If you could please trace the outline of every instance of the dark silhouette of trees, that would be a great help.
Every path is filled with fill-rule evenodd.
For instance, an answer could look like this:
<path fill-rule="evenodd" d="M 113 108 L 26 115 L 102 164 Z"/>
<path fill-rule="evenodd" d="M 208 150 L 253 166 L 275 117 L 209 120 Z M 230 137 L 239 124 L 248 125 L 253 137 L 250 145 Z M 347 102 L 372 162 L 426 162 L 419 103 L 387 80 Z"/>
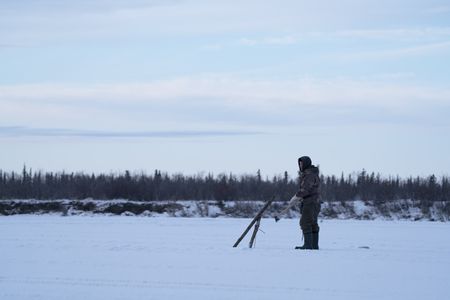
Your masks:
<path fill-rule="evenodd" d="M 291 178 L 287 172 L 268 178 L 262 178 L 260 169 L 253 174 L 234 175 L 221 173 L 216 176 L 210 173 L 193 175 L 174 174 L 170 175 L 159 170 L 155 170 L 153 174 L 139 173 L 132 173 L 128 170 L 118 174 L 95 174 L 33 171 L 25 166 L 21 173 L 0 171 L 0 199 L 42 199 L 46 200 L 59 199 L 124 199 L 142 201 L 165 200 L 218 200 L 222 201 L 237 200 L 268 200 L 275 194 L 279 200 L 288 200 L 298 189 L 298 177 Z M 369 173 L 364 169 L 360 172 L 346 175 L 342 173 L 339 177 L 321 175 L 322 184 L 321 193 L 322 201 L 345 201 L 352 200 L 373 201 L 377 203 L 383 203 L 387 201 L 403 199 L 420 200 L 426 208 L 429 202 L 436 201 L 450 201 L 450 183 L 448 177 L 437 178 L 434 174 L 427 177 L 410 177 L 403 179 L 397 176 L 383 177 L 379 174 Z"/>

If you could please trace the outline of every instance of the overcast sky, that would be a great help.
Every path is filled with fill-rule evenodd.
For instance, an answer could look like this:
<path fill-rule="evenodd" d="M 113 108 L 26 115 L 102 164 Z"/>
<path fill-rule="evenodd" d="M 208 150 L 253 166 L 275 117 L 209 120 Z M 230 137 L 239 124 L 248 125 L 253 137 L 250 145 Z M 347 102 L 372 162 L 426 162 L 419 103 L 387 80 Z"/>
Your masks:
<path fill-rule="evenodd" d="M 298 156 L 309 155 L 325 174 L 347 173 L 364 169 L 388 175 L 450 175 L 450 3 L 446 1 L 383 0 L 369 1 L 337 1 L 267 0 L 263 1 L 149 0 L 81 0 L 75 1 L 23 0 L 0 1 L 0 168 L 4 170 L 20 170 L 25 164 L 35 170 L 103 172 L 130 170 L 151 172 L 155 169 L 192 174 L 200 172 L 255 173 L 258 169 L 270 176 L 287 171 L 294 177 Z"/>

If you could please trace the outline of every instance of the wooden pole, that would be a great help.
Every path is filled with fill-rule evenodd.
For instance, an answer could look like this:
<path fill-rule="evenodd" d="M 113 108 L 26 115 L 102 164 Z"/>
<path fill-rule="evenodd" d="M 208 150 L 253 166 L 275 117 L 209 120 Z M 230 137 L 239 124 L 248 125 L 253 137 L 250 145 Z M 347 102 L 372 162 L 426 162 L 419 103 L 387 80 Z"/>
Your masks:
<path fill-rule="evenodd" d="M 258 219 L 260 219 L 265 211 L 275 199 L 275 196 L 273 196 L 271 200 L 268 201 L 258 213 L 255 217 L 251 222 L 243 233 L 233 246 L 233 247 L 237 247 L 242 240 L 246 235 L 254 224 L 256 223 Z"/>
<path fill-rule="evenodd" d="M 261 218 L 262 217 L 259 217 L 254 227 L 254 230 L 251 238 L 249 244 L 249 248 L 252 248 L 253 247 L 257 232 L 258 232 L 260 226 Z"/>

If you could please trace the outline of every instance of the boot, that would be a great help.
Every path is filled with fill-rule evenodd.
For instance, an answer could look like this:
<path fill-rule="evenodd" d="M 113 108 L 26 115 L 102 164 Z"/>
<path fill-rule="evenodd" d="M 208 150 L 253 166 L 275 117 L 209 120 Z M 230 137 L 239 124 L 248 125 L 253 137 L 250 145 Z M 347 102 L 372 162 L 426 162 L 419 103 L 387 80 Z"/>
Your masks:
<path fill-rule="evenodd" d="M 317 232 L 312 232 L 312 249 L 318 250 L 319 248 L 318 241 L 319 243 L 319 231 L 315 231 Z"/>
<path fill-rule="evenodd" d="M 313 233 L 311 232 L 303 232 L 304 238 L 304 245 L 302 246 L 298 246 L 294 248 L 297 249 L 304 250 L 309 249 L 313 249 L 312 238 L 313 240 Z"/>

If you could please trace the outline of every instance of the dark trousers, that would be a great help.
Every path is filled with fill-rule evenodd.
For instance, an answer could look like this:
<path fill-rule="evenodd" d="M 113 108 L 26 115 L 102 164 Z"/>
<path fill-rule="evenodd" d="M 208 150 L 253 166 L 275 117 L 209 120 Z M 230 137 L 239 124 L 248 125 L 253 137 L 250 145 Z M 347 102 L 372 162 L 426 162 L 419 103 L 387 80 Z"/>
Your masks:
<path fill-rule="evenodd" d="M 300 226 L 303 232 L 307 233 L 312 232 L 319 232 L 318 217 L 321 206 L 319 201 L 318 200 L 314 200 L 310 199 L 312 200 L 304 200 L 301 207 L 301 211 Z"/>

